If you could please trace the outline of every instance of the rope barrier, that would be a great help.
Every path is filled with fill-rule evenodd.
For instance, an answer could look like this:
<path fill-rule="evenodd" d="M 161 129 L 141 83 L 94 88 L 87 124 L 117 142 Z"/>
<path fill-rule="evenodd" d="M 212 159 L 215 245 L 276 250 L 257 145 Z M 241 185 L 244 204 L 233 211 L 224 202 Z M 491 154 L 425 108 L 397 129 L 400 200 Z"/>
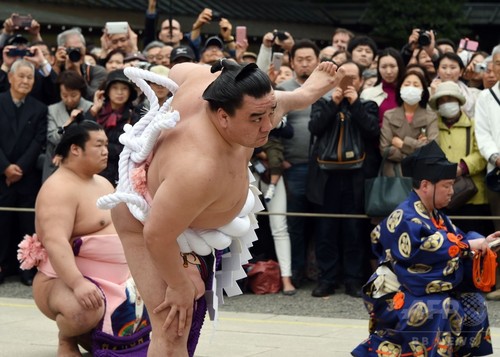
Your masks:
<path fill-rule="evenodd" d="M 275 215 L 281 215 L 295 217 L 301 217 L 324 218 L 346 218 L 363 219 L 367 219 L 374 218 L 364 214 L 336 214 L 309 213 L 287 212 L 273 212 L 261 211 L 259 212 L 255 212 L 256 215 L 268 216 Z M 500 216 L 447 216 L 453 220 L 500 220 Z M 27 212 L 34 212 L 34 208 L 27 208 L 5 207 L 0 207 L 0 211 Z"/>

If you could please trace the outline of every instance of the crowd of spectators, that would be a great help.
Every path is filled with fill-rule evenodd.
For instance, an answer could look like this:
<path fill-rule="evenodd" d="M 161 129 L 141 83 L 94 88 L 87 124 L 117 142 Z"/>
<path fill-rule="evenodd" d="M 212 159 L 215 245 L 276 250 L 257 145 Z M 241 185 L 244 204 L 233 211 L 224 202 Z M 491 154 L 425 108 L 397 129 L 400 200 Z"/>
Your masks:
<path fill-rule="evenodd" d="M 293 129 L 291 135 L 282 136 L 275 131 L 272 142 L 281 156 L 269 187 L 262 178 L 268 161 L 267 148 L 255 149 L 254 172 L 265 188 L 267 209 L 274 212 L 364 214 L 364 180 L 376 176 L 384 153 L 388 155 L 383 171 L 385 175 L 394 175 L 405 157 L 432 140 L 438 141 L 450 160 L 458 163 L 457 176 L 471 175 L 479 191 L 466 205 L 448 213 L 459 215 L 499 215 L 500 193 L 491 191 L 484 183 L 486 173 L 500 166 L 500 102 L 496 104 L 491 94 L 500 97 L 500 48 L 475 50 L 444 38 L 435 38 L 434 31 L 411 30 L 407 44 L 401 49 L 390 47 L 380 49 L 372 37 L 340 28 L 332 30 L 332 43 L 323 48 L 300 34 L 271 30 L 264 34 L 257 53 L 249 51 L 248 39 L 239 35 L 230 20 L 207 8 L 202 10 L 188 33 L 184 33 L 180 23 L 174 19 L 164 20 L 157 30 L 158 14 L 154 1 L 150 0 L 146 12 L 144 33 L 139 37 L 126 22 L 104 24 L 99 46 L 90 47 L 79 28 L 71 28 L 57 35 L 57 44 L 45 43 L 36 17 L 21 26 L 16 22 L 17 14 L 5 19 L 0 37 L 2 52 L 0 76 L 0 100 L 7 104 L 0 106 L 0 158 L 2 177 L 0 184 L 0 207 L 33 208 L 39 185 L 58 167 L 60 160 L 54 150 L 66 126 L 75 120 L 90 119 L 103 125 L 109 140 L 109 165 L 101 174 L 116 186 L 118 158 L 122 147 L 118 139 L 126 124 L 134 124 L 149 106 L 147 100 L 122 72 L 126 66 L 136 66 L 167 77 L 171 66 L 187 61 L 211 65 L 224 56 L 240 63 L 254 62 L 270 76 L 276 90 L 290 91 L 301 86 L 321 61 L 332 61 L 343 67 L 351 81 L 344 87 L 337 88 L 312 106 L 288 114 L 282 125 Z M 309 278 L 318 281 L 312 296 L 323 297 L 332 294 L 343 284 L 347 294 L 359 298 L 361 285 L 372 270 L 369 233 L 377 220 L 346 218 L 315 218 L 274 216 L 270 223 L 283 280 L 283 290 L 289 296 Z M 336 119 L 339 113 L 349 115 L 360 132 L 367 153 L 361 169 L 322 171 L 316 166 L 314 138 L 319 138 Z M 17 274 L 16 248 L 23 235 L 33 233 L 33 216 L 23 212 L 1 211 L 0 225 L 4 231 L 0 247 L 0 284 L 6 275 Z M 500 221 L 467 220 L 467 228 L 485 234 L 500 226 Z M 204 39 L 203 28 L 207 23 L 219 23 L 219 33 Z M 162 104 L 171 95 L 167 89 L 151 84 Z M 32 277 L 24 271 L 21 276 L 23 283 L 30 285 Z M 263 172 L 256 170 L 255 160 L 264 164 Z"/>

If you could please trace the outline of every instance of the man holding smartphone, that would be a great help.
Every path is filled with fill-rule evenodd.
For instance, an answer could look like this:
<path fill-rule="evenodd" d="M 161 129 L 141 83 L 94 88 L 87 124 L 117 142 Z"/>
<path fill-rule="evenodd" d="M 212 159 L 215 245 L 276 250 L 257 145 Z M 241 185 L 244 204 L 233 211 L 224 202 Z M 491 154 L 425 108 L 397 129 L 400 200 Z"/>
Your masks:
<path fill-rule="evenodd" d="M 31 42 L 43 41 L 40 32 L 40 24 L 34 19 L 29 15 L 21 15 L 17 13 L 13 13 L 10 17 L 5 20 L 3 24 L 3 28 L 0 34 L 0 47 L 3 47 L 8 39 L 12 36 L 19 32 L 24 31 L 32 36 Z"/>
<path fill-rule="evenodd" d="M 148 6 L 145 18 L 145 24 L 143 36 L 143 44 L 145 48 L 151 41 L 158 40 L 164 43 L 175 48 L 183 44 L 190 46 L 194 52 L 196 57 L 196 61 L 198 61 L 200 57 L 200 49 L 202 45 L 201 34 L 201 29 L 204 25 L 216 20 L 212 16 L 213 14 L 212 9 L 206 8 L 202 10 L 193 24 L 191 32 L 185 34 L 182 32 L 181 25 L 176 19 L 170 18 L 164 20 L 161 24 L 159 33 L 156 29 L 156 24 L 158 17 L 158 13 L 156 7 L 157 0 L 148 0 Z"/>
<path fill-rule="evenodd" d="M 127 22 L 123 21 L 119 22 L 106 22 L 103 33 L 100 39 L 101 43 L 101 50 L 99 57 L 102 59 L 106 58 L 109 52 L 118 49 L 123 51 L 128 55 L 139 53 L 138 48 L 137 34 L 132 30 Z"/>

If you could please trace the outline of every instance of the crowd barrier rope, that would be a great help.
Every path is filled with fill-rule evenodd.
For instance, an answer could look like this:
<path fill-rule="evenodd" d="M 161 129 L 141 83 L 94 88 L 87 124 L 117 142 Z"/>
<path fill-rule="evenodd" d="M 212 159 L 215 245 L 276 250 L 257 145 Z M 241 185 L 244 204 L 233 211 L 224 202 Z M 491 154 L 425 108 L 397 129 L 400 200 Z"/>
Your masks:
<path fill-rule="evenodd" d="M 347 218 L 366 219 L 375 218 L 364 214 L 339 214 L 313 213 L 291 212 L 271 212 L 263 211 L 254 213 L 257 215 L 271 216 L 272 215 L 281 215 L 297 217 L 329 218 Z M 456 216 L 450 215 L 449 218 L 453 220 L 491 220 L 495 221 L 500 220 L 500 216 Z M 0 211 L 25 212 L 34 212 L 34 208 L 27 208 L 5 207 L 0 207 Z"/>

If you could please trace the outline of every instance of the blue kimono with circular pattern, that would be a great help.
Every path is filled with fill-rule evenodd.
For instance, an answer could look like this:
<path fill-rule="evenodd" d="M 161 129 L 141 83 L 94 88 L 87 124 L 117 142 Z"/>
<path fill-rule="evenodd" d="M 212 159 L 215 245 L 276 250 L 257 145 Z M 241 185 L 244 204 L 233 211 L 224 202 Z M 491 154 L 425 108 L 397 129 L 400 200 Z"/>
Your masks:
<path fill-rule="evenodd" d="M 465 248 L 456 256 L 450 255 L 456 248 L 449 249 L 456 244 L 448 239 L 447 232 L 462 236 L 463 243 L 483 236 L 475 232 L 464 233 L 453 225 L 449 218 L 439 211 L 434 211 L 434 215 L 441 224 L 437 227 L 429 216 L 424 206 L 415 192 L 411 192 L 408 198 L 372 231 L 371 237 L 373 250 L 381 264 L 387 265 L 396 275 L 400 285 L 395 309 L 393 298 L 396 292 L 389 293 L 377 298 L 372 297 L 374 279 L 378 277 L 378 273 L 373 274 L 363 289 L 364 303 L 370 315 L 370 336 L 352 351 L 352 355 L 358 357 L 381 357 L 414 356 L 425 357 L 458 356 L 485 356 L 493 353 L 485 298 L 474 286 L 472 279 L 472 265 L 471 252 Z"/>

